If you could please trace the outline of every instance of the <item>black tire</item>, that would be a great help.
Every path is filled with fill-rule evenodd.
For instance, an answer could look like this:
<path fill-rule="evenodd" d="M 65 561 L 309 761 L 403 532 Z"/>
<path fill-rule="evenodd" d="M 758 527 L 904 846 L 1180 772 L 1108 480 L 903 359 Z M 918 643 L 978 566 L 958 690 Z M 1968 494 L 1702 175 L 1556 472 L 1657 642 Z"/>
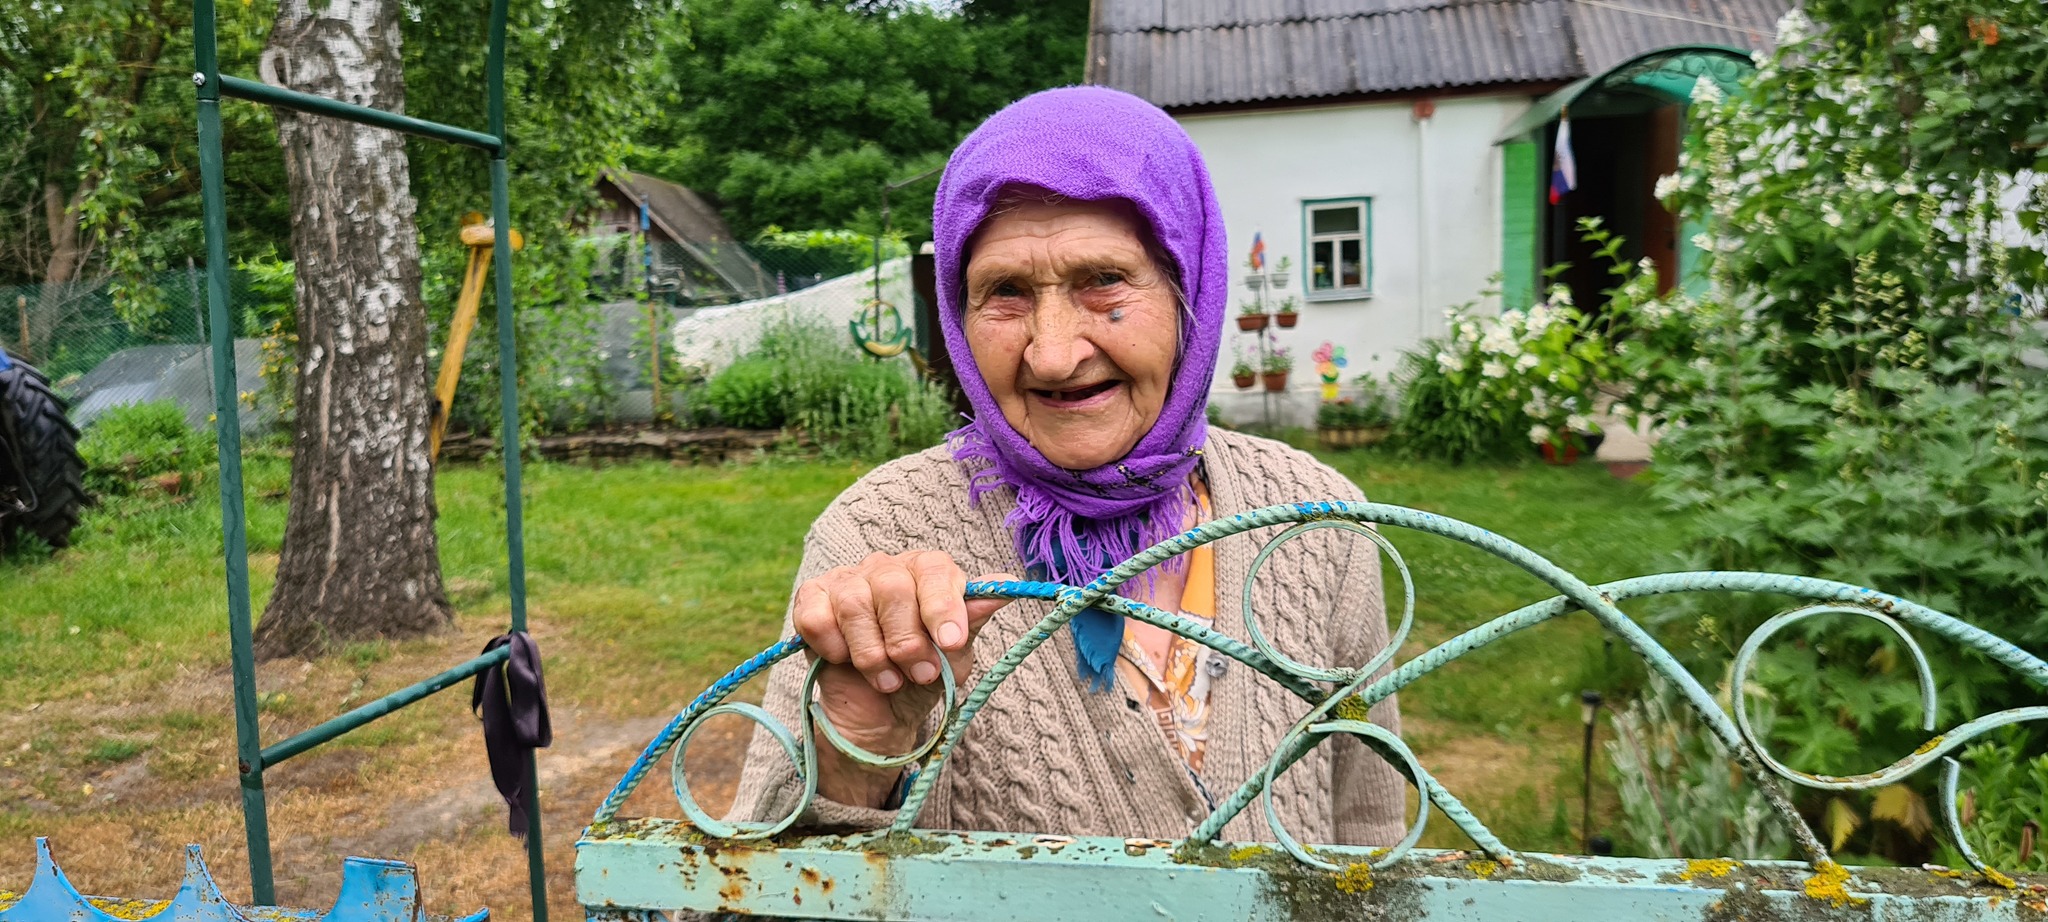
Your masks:
<path fill-rule="evenodd" d="M 22 535 L 32 535 L 55 548 L 67 547 L 88 499 L 83 483 L 84 464 L 76 449 L 79 433 L 66 416 L 67 405 L 49 387 L 48 379 L 34 369 L 17 362 L 0 374 L 0 547 L 13 547 Z M 31 505 L 26 511 L 11 511 L 17 502 Z"/>

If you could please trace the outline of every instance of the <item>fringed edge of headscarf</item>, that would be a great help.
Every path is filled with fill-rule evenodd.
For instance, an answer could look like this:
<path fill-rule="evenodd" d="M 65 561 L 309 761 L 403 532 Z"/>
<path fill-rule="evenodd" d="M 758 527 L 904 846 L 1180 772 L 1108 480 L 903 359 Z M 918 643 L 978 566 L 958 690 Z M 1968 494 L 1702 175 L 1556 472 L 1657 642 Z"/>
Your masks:
<path fill-rule="evenodd" d="M 955 460 L 969 468 L 969 504 L 978 506 L 983 496 L 1007 486 L 1016 492 L 1016 504 L 1004 518 L 1021 559 L 1055 581 L 1084 587 L 1135 554 L 1183 532 L 1190 513 L 1198 508 L 1194 486 L 1185 480 L 1129 514 L 1111 519 L 1080 519 L 1060 506 L 1046 491 L 1029 482 L 1015 483 L 1003 473 L 1006 465 L 994 443 L 972 423 L 948 435 Z M 1096 608 L 1079 613 L 1072 622 L 1080 669 L 1093 691 L 1105 691 L 1112 685 L 1114 661 L 1121 647 L 1122 617 Z M 1177 571 L 1186 567 L 1185 556 L 1176 556 L 1134 577 L 1146 591 L 1155 587 L 1159 570 Z"/>

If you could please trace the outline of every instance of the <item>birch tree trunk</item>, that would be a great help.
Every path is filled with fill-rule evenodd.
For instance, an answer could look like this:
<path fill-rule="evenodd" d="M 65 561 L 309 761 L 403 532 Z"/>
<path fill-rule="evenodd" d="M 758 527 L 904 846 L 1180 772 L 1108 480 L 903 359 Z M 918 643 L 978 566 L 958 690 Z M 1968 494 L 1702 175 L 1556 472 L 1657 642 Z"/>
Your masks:
<path fill-rule="evenodd" d="M 268 657 L 316 652 L 352 639 L 416 635 L 452 624 L 438 564 L 435 499 L 428 450 L 430 394 L 416 229 L 404 136 L 351 123 L 279 111 L 278 128 L 288 176 L 296 267 L 299 370 L 289 508 L 275 590 L 256 633 L 258 651 Z M 300 91 L 392 111 L 404 111 L 398 0 L 282 0 L 264 58 L 265 77 Z"/>

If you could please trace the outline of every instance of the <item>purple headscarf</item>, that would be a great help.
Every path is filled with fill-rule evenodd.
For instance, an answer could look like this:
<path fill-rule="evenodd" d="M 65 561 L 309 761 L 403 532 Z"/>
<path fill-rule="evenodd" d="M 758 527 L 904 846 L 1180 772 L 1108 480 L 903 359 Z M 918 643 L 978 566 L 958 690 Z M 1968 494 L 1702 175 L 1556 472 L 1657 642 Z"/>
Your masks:
<path fill-rule="evenodd" d="M 1082 585 L 1137 551 L 1183 531 L 1194 500 L 1190 482 L 1206 439 L 1206 400 L 1220 345 L 1228 294 L 1228 251 L 1223 219 L 1199 151 L 1179 125 L 1161 109 L 1127 93 L 1100 87 L 1067 87 L 1027 96 L 990 117 L 962 142 L 947 164 L 935 202 L 934 226 L 940 319 L 948 350 L 975 417 L 951 436 L 957 460 L 986 463 L 974 475 L 972 499 L 1006 485 L 1015 489 L 1018 503 L 1006 519 L 1023 559 L 1061 582 Z M 973 362 L 963 329 L 965 249 L 1004 189 L 1013 186 L 1034 187 L 1076 200 L 1128 200 L 1148 224 L 1155 241 L 1171 257 L 1185 298 L 1181 350 L 1165 403 L 1157 421 L 1124 458 L 1091 470 L 1073 471 L 1055 466 L 1008 424 Z M 1083 673 L 1099 686 L 1106 684 L 1121 640 L 1121 619 L 1093 611 L 1073 622 Z"/>

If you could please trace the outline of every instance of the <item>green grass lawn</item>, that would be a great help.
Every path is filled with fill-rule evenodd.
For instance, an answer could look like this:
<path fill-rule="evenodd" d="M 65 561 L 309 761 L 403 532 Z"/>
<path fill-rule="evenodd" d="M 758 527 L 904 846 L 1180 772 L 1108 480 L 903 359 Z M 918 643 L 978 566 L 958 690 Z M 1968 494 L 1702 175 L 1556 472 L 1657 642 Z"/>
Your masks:
<path fill-rule="evenodd" d="M 40 799 L 42 813 L 0 806 L 0 833 L 53 830 L 47 810 L 89 812 L 91 783 L 148 753 L 144 775 L 166 784 L 207 784 L 224 799 L 233 726 L 225 695 L 227 657 L 217 501 L 210 480 L 185 497 L 109 501 L 91 515 L 74 548 L 46 559 L 0 561 L 0 698 L 19 714 L 0 713 L 0 730 L 28 735 L 0 751 L 0 803 L 12 791 Z M 699 687 L 776 638 L 807 523 L 866 467 L 842 462 L 773 460 L 745 466 L 695 467 L 642 464 L 597 469 L 543 463 L 528 467 L 528 565 L 535 629 L 548 653 L 550 691 L 585 714 L 641 720 L 671 712 Z M 1423 762 L 1514 847 L 1575 852 L 1578 847 L 1579 693 L 1583 687 L 1615 692 L 1632 680 L 1628 665 L 1611 662 L 1595 624 L 1579 615 L 1539 627 L 1456 662 L 1402 693 L 1408 736 Z M 1615 481 L 1597 467 L 1449 468 L 1350 451 L 1326 456 L 1374 499 L 1438 512 L 1486 526 L 1595 582 L 1662 570 L 1684 535 L 1684 522 L 1658 510 L 1640 484 Z M 501 631 L 506 609 L 499 474 L 491 468 L 455 467 L 439 476 L 441 561 L 465 637 Z M 1409 653 L 1554 592 L 1506 562 L 1443 539 L 1389 530 L 1417 577 L 1418 620 Z M 361 645 L 298 672 L 335 673 L 333 689 L 317 683 L 265 695 L 266 737 L 301 728 L 403 683 L 398 668 L 423 670 L 454 650 L 445 640 Z M 283 524 L 286 470 L 281 461 L 257 459 L 250 467 L 250 533 L 258 611 L 267 595 Z M 431 712 L 422 705 L 343 741 L 388 769 L 442 733 L 466 733 L 467 714 Z M 97 711 L 33 710 L 37 702 L 123 702 Z M 1426 842 L 1453 847 L 1464 841 L 1439 819 Z M 204 700 L 174 700 L 162 688 L 215 688 Z M 1595 813 L 1612 815 L 1611 794 L 1601 794 Z"/>

